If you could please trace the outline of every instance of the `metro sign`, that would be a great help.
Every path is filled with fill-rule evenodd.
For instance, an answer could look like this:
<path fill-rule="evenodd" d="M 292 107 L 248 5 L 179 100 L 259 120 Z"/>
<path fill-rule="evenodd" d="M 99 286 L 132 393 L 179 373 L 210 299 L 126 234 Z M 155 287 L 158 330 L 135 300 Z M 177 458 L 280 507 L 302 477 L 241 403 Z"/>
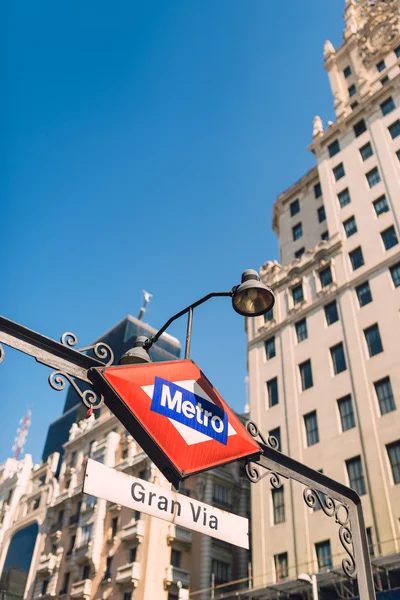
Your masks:
<path fill-rule="evenodd" d="M 89 376 L 95 386 L 104 396 L 106 405 L 117 417 L 161 471 L 174 485 L 193 474 L 244 458 L 259 456 L 261 452 L 259 447 L 236 416 L 195 363 L 191 359 L 160 363 L 131 365 L 90 369 Z"/>

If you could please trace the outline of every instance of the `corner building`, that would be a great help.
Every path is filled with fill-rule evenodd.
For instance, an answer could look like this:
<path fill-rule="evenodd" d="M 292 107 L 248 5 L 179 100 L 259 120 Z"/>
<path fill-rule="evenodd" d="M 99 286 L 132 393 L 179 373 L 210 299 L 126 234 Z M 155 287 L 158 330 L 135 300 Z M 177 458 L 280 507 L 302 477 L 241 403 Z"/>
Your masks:
<path fill-rule="evenodd" d="M 273 211 L 273 228 L 278 237 L 281 263 L 267 262 L 261 268 L 262 281 L 273 289 L 277 300 L 272 312 L 247 322 L 251 417 L 263 432 L 277 436 L 283 452 L 356 490 L 362 500 L 377 590 L 400 586 L 400 371 L 399 366 L 400 312 L 400 4 L 399 0 L 346 0 L 343 43 L 336 51 L 330 42 L 325 42 L 324 57 L 333 96 L 337 122 L 323 126 L 321 118 L 315 116 L 311 149 L 318 164 L 276 199 Z M 319 589 L 324 598 L 338 597 L 338 585 L 344 584 L 338 569 L 345 554 L 338 535 L 338 526 L 322 510 L 310 510 L 302 499 L 303 488 L 287 481 L 280 491 L 271 490 L 267 477 L 252 488 L 253 556 L 254 589 L 260 588 L 260 594 L 247 597 L 268 598 L 280 593 L 307 591 L 307 583 L 296 583 L 299 573 L 318 574 Z M 345 598 L 356 592 L 351 583 L 346 583 Z"/>

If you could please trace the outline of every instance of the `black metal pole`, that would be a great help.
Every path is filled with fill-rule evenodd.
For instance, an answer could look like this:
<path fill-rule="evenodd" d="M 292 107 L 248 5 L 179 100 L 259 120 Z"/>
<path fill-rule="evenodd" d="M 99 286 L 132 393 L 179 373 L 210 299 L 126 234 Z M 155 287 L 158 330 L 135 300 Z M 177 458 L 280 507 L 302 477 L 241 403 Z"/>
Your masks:
<path fill-rule="evenodd" d="M 192 332 L 193 313 L 193 309 L 194 308 L 190 307 L 188 313 L 188 318 L 187 329 L 186 338 L 185 355 L 185 359 L 189 359 L 190 355 L 191 338 Z"/>

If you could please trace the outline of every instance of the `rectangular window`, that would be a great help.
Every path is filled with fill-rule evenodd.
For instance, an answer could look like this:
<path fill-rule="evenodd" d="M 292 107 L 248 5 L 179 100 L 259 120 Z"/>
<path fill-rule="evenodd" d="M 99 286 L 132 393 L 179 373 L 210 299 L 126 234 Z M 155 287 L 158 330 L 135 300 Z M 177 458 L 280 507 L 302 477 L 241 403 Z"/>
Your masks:
<path fill-rule="evenodd" d="M 322 206 L 317 209 L 318 218 L 318 222 L 320 223 L 326 220 L 325 206 Z"/>
<path fill-rule="evenodd" d="M 331 158 L 340 152 L 340 147 L 339 142 L 336 138 L 329 146 L 328 144 L 328 151 L 329 155 Z"/>
<path fill-rule="evenodd" d="M 339 320 L 339 319 L 336 300 L 335 300 L 324 306 L 324 308 L 326 321 L 328 326 L 334 323 Z"/>
<path fill-rule="evenodd" d="M 376 67 L 378 71 L 378 72 L 382 72 L 386 67 L 385 62 L 386 61 L 382 60 L 377 63 Z"/>
<path fill-rule="evenodd" d="M 400 440 L 393 443 L 386 446 L 388 454 L 392 472 L 393 480 L 395 484 L 400 484 Z"/>
<path fill-rule="evenodd" d="M 275 337 L 273 337 L 269 339 L 265 341 L 265 343 L 266 359 L 269 360 L 276 356 L 275 345 Z"/>
<path fill-rule="evenodd" d="M 380 80 L 382 87 L 388 83 L 389 81 L 389 77 L 390 76 L 386 75 Z"/>
<path fill-rule="evenodd" d="M 330 348 L 331 358 L 332 358 L 333 368 L 335 375 L 341 373 L 347 369 L 344 351 L 342 342 Z"/>
<path fill-rule="evenodd" d="M 82 580 L 85 580 L 90 578 L 90 565 L 86 564 L 83 566 L 82 573 Z"/>
<path fill-rule="evenodd" d="M 272 489 L 273 518 L 274 525 L 276 525 L 285 522 L 285 513 L 284 494 L 284 490 L 283 486 L 278 489 Z"/>
<path fill-rule="evenodd" d="M 47 594 L 48 585 L 49 581 L 46 579 L 47 580 L 43 580 L 41 590 L 42 597 L 43 596 Z"/>
<path fill-rule="evenodd" d="M 379 331 L 378 324 L 375 324 L 364 330 L 364 333 L 368 349 L 369 356 L 371 357 L 383 351 L 383 348 Z"/>
<path fill-rule="evenodd" d="M 377 200 L 373 201 L 373 205 L 376 213 L 376 217 L 389 211 L 389 209 L 385 195 L 381 195 Z"/>
<path fill-rule="evenodd" d="M 304 299 L 303 289 L 302 284 L 300 284 L 292 288 L 292 292 L 293 304 L 297 304 L 303 301 Z"/>
<path fill-rule="evenodd" d="M 224 486 L 215 483 L 213 494 L 213 502 L 225 508 L 232 508 L 231 495 L 231 490 Z"/>
<path fill-rule="evenodd" d="M 333 174 L 336 181 L 340 180 L 341 178 L 345 176 L 345 172 L 344 167 L 342 162 L 335 167 L 333 169 Z"/>
<path fill-rule="evenodd" d="M 360 496 L 366 494 L 366 489 L 361 459 L 360 455 L 351 459 L 345 461 L 346 466 L 349 480 L 349 484 L 351 488 L 355 490 Z"/>
<path fill-rule="evenodd" d="M 364 120 L 365 119 L 362 119 L 354 125 L 353 128 L 355 136 L 356 137 L 358 137 L 367 130 L 366 124 Z"/>
<path fill-rule="evenodd" d="M 378 401 L 381 415 L 384 415 L 395 410 L 396 409 L 390 378 L 386 377 L 378 381 L 374 382 L 374 386 Z"/>
<path fill-rule="evenodd" d="M 69 585 L 70 574 L 71 573 L 67 572 L 64 574 L 64 578 L 62 587 L 59 593 L 62 594 L 67 594 Z"/>
<path fill-rule="evenodd" d="M 296 323 L 295 326 L 297 338 L 297 342 L 299 343 L 304 340 L 308 338 L 306 319 L 304 318 Z"/>
<path fill-rule="evenodd" d="M 326 540 L 315 544 L 315 548 L 318 565 L 318 569 L 321 570 L 327 568 L 331 568 L 333 565 L 332 560 L 332 556 L 330 540 Z"/>
<path fill-rule="evenodd" d="M 396 107 L 392 97 L 388 97 L 383 103 L 382 102 L 380 106 L 383 116 L 384 116 L 388 114 L 393 111 Z"/>
<path fill-rule="evenodd" d="M 357 92 L 357 89 L 355 84 L 351 84 L 348 88 L 349 97 L 350 97 L 354 96 Z"/>
<path fill-rule="evenodd" d="M 137 550 L 137 546 L 135 546 L 129 549 L 129 556 L 128 561 L 129 559 L 129 564 L 136 562 Z"/>
<path fill-rule="evenodd" d="M 108 556 L 106 559 L 106 568 L 104 573 L 103 580 L 111 579 L 112 577 L 112 556 Z"/>
<path fill-rule="evenodd" d="M 314 194 L 316 199 L 318 199 L 322 194 L 321 184 L 318 181 L 318 183 L 314 185 Z"/>
<path fill-rule="evenodd" d="M 265 313 L 264 314 L 264 322 L 268 322 L 273 320 L 274 316 L 274 314 L 273 307 L 272 307 Z"/>
<path fill-rule="evenodd" d="M 293 242 L 301 238 L 303 234 L 302 229 L 302 224 L 301 222 L 292 227 Z"/>
<path fill-rule="evenodd" d="M 377 167 L 375 167 L 365 174 L 365 175 L 367 179 L 369 187 L 371 188 L 378 184 L 381 180 L 379 172 Z"/>
<path fill-rule="evenodd" d="M 381 237 L 386 251 L 398 244 L 398 240 L 397 235 L 395 231 L 394 226 L 391 226 L 385 230 L 381 232 Z"/>
<path fill-rule="evenodd" d="M 359 268 L 364 265 L 364 261 L 361 247 L 358 247 L 351 252 L 350 251 L 349 256 L 353 270 L 357 270 Z"/>
<path fill-rule="evenodd" d="M 290 215 L 293 216 L 300 212 L 300 204 L 298 199 L 297 199 L 290 203 Z"/>
<path fill-rule="evenodd" d="M 363 161 L 367 160 L 369 157 L 373 155 L 373 150 L 370 142 L 368 142 L 368 143 L 361 147 L 359 150 Z"/>
<path fill-rule="evenodd" d="M 214 581 L 215 585 L 221 585 L 230 581 L 231 581 L 231 566 L 229 563 L 223 562 L 212 558 L 211 565 L 211 570 L 214 577 Z"/>
<path fill-rule="evenodd" d="M 357 233 L 357 228 L 356 221 L 354 216 L 351 217 L 345 221 L 343 223 L 344 230 L 347 238 L 350 237 L 356 233 Z"/>
<path fill-rule="evenodd" d="M 344 70 L 343 71 L 344 77 L 347 78 L 351 75 L 352 71 L 351 72 L 351 68 L 350 66 L 346 66 Z"/>
<path fill-rule="evenodd" d="M 316 410 L 304 415 L 304 421 L 306 436 L 306 443 L 308 447 L 314 445 L 319 442 L 319 436 L 317 419 Z"/>
<path fill-rule="evenodd" d="M 354 101 L 350 106 L 352 110 L 355 110 L 359 104 L 358 101 Z"/>
<path fill-rule="evenodd" d="M 327 230 L 321 234 L 321 240 L 325 241 L 329 240 L 329 233 Z"/>
<path fill-rule="evenodd" d="M 275 570 L 276 580 L 278 582 L 288 578 L 288 553 L 286 552 L 280 554 L 274 555 Z"/>
<path fill-rule="evenodd" d="M 390 272 L 394 286 L 396 287 L 400 287 L 400 263 L 398 263 L 390 267 Z"/>
<path fill-rule="evenodd" d="M 340 206 L 342 208 L 351 202 L 351 199 L 348 187 L 341 192 L 337 194 Z"/>
<path fill-rule="evenodd" d="M 371 302 L 372 302 L 372 296 L 369 284 L 369 282 L 367 281 L 361 284 L 355 288 L 355 289 L 359 303 L 359 306 L 362 307 L 367 304 Z"/>
<path fill-rule="evenodd" d="M 347 395 L 337 401 L 340 416 L 342 432 L 344 432 L 355 427 L 356 425 L 351 396 Z"/>
<path fill-rule="evenodd" d="M 118 517 L 114 517 L 112 520 L 111 527 L 112 532 L 111 530 L 112 537 L 115 537 L 117 533 L 118 529 Z"/>
<path fill-rule="evenodd" d="M 269 431 L 269 437 L 272 437 L 276 439 L 278 443 L 278 447 L 276 449 L 280 451 L 282 451 L 281 435 L 280 428 L 281 427 L 277 427 L 272 430 Z"/>
<path fill-rule="evenodd" d="M 92 524 L 90 524 L 82 527 L 80 543 L 80 546 L 83 546 L 87 544 L 91 541 L 92 531 Z"/>
<path fill-rule="evenodd" d="M 366 530 L 367 539 L 369 554 L 372 557 L 376 556 L 375 555 L 373 539 L 372 531 L 372 527 L 367 527 Z"/>
<path fill-rule="evenodd" d="M 309 388 L 313 386 L 313 380 L 312 373 L 311 360 L 309 359 L 299 365 L 299 369 L 300 375 L 302 392 Z"/>
<path fill-rule="evenodd" d="M 400 46 L 396 47 L 398 48 L 395 48 L 394 52 L 397 58 L 400 58 Z"/>
<path fill-rule="evenodd" d="M 295 258 L 297 259 L 301 258 L 305 251 L 305 247 L 302 247 L 294 253 Z"/>
<path fill-rule="evenodd" d="M 180 568 L 181 562 L 181 551 L 174 549 L 172 549 L 171 552 L 171 565 L 177 568 Z"/>
<path fill-rule="evenodd" d="M 267 382 L 268 401 L 268 405 L 270 408 L 278 404 L 279 400 L 278 395 L 278 388 L 277 377 L 274 377 L 274 378 L 268 381 Z"/>
<path fill-rule="evenodd" d="M 319 275 L 321 287 L 323 288 L 331 284 L 333 280 L 332 275 L 331 267 L 328 265 L 328 266 L 319 271 Z"/>
<path fill-rule="evenodd" d="M 67 556 L 71 554 L 74 548 L 76 539 L 76 535 L 72 535 L 70 539 L 70 543 L 67 552 Z"/>
<path fill-rule="evenodd" d="M 394 139 L 400 135 L 400 120 L 398 120 L 388 127 L 389 132 L 392 138 L 393 139 Z"/>

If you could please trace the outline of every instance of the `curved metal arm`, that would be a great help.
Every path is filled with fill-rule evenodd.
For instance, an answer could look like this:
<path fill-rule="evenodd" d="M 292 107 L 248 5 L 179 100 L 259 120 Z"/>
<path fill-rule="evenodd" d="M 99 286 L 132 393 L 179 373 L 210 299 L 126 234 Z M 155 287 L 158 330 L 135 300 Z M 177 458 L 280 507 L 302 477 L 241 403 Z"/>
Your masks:
<path fill-rule="evenodd" d="M 232 296 L 237 286 L 235 286 L 231 291 L 225 292 L 212 292 L 190 305 L 173 316 L 151 337 L 145 342 L 144 347 L 147 351 L 154 344 L 170 325 L 171 323 L 185 314 L 188 313 L 201 304 L 207 301 L 213 297 L 228 296 Z M 190 334 L 187 337 L 187 348 L 190 347 Z M 190 328 L 191 330 L 191 323 Z"/>

